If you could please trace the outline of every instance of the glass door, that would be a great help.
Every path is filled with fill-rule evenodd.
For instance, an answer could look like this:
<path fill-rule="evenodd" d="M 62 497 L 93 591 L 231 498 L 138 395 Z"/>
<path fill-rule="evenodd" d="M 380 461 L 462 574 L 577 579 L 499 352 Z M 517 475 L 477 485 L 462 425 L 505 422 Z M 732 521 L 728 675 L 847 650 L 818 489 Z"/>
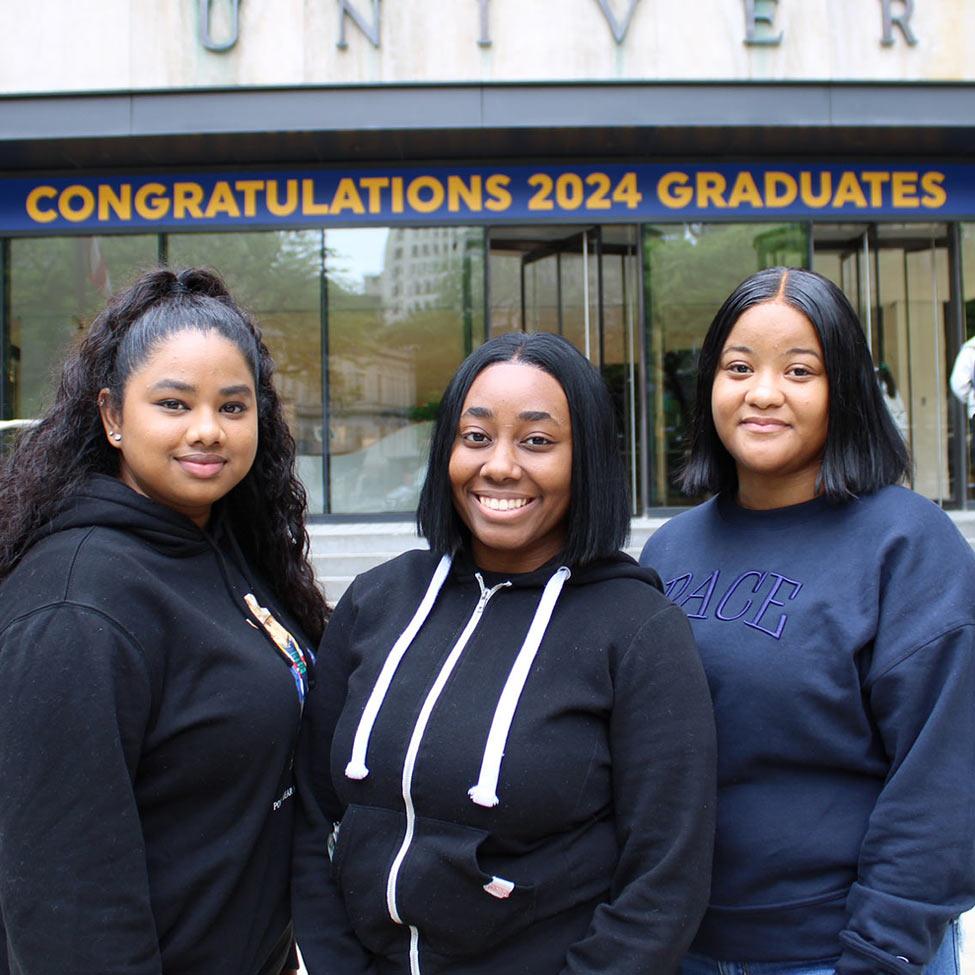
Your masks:
<path fill-rule="evenodd" d="M 944 224 L 881 224 L 877 225 L 815 225 L 814 232 L 814 268 L 839 284 L 860 314 L 875 365 L 876 375 L 891 415 L 911 449 L 914 461 L 912 488 L 940 503 L 955 501 L 957 474 L 950 445 L 954 434 L 948 393 L 950 306 L 948 231 Z"/>
<path fill-rule="evenodd" d="M 688 439 L 695 405 L 699 352 L 709 324 L 729 293 L 746 277 L 765 267 L 803 265 L 808 261 L 809 242 L 807 225 L 795 223 L 736 224 L 685 223 L 644 226 L 644 266 L 649 355 L 648 400 L 652 433 L 650 450 L 648 507 L 670 507 L 692 504 L 704 498 L 687 498 L 680 489 L 680 477 L 689 447 Z"/>
<path fill-rule="evenodd" d="M 425 476 L 430 435 L 443 391 L 456 368 L 483 333 L 483 231 L 476 227 L 374 228 L 325 229 L 321 245 L 323 344 L 327 366 L 324 377 L 327 513 L 346 515 L 411 512 L 415 510 Z"/>
<path fill-rule="evenodd" d="M 611 391 L 617 411 L 623 453 L 627 464 L 634 513 L 641 509 L 638 372 L 639 352 L 637 325 L 639 318 L 639 296 L 637 230 L 628 226 L 544 227 L 492 228 L 489 237 L 489 297 L 488 336 L 510 331 L 550 331 L 564 336 L 600 370 Z"/>

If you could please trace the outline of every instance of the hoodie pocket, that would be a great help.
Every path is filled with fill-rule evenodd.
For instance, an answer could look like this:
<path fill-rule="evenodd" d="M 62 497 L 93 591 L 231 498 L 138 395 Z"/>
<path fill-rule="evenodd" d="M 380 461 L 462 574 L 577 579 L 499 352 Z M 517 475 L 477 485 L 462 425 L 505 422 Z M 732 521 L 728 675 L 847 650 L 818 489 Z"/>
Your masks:
<path fill-rule="evenodd" d="M 333 851 L 331 865 L 332 875 L 342 894 L 349 920 L 358 939 L 371 952 L 385 956 L 404 949 L 405 929 L 391 920 L 386 902 L 386 883 L 393 860 L 401 844 L 405 829 L 405 817 L 403 813 L 376 807 L 349 805 L 343 815 Z"/>
<path fill-rule="evenodd" d="M 533 884 L 522 883 L 510 876 L 496 876 L 482 869 L 477 852 L 489 835 L 486 831 L 439 820 L 417 817 L 412 841 L 399 875 L 396 894 L 399 913 L 406 922 L 417 927 L 423 940 L 437 953 L 458 956 L 481 953 L 498 942 L 530 926 L 535 917 L 536 889 Z"/>
<path fill-rule="evenodd" d="M 520 883 L 507 876 L 497 877 L 481 869 L 477 850 L 489 835 L 487 831 L 417 816 L 410 845 L 399 872 L 395 893 L 397 910 L 404 923 L 418 928 L 422 941 L 439 954 L 454 956 L 481 953 L 501 940 L 527 928 L 534 921 L 536 892 L 533 885 Z M 390 869 L 406 834 L 405 814 L 375 807 L 350 805 L 343 816 L 332 858 L 332 874 L 341 891 L 352 927 L 366 949 L 385 956 L 402 950 L 406 928 L 391 921 L 386 898 Z"/>

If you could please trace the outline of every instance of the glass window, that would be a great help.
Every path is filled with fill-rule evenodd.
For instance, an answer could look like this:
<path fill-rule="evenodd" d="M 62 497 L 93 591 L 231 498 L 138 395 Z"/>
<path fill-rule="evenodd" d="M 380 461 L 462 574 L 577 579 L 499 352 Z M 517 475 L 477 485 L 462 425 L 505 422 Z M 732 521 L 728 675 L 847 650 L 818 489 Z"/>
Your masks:
<path fill-rule="evenodd" d="M 489 237 L 490 335 L 519 330 L 556 332 L 571 341 L 601 372 L 611 392 L 619 421 L 620 449 L 626 464 L 634 512 L 641 510 L 638 373 L 638 288 L 637 227 L 624 225 L 586 227 L 536 226 L 492 228 Z"/>
<path fill-rule="evenodd" d="M 640 427 L 641 397 L 639 391 L 639 281 L 638 228 L 624 226 L 602 227 L 598 278 L 601 319 L 600 355 L 603 376 L 610 389 L 616 408 L 621 440 L 621 448 L 627 467 L 633 515 L 641 512 L 645 504 L 640 474 L 643 463 Z"/>
<path fill-rule="evenodd" d="M 308 493 L 309 512 L 320 513 L 324 510 L 322 418 L 321 281 L 322 253 L 322 231 L 316 230 L 172 235 L 169 239 L 169 263 L 174 267 L 207 265 L 221 273 L 235 299 L 256 317 L 275 363 L 275 381 L 298 452 L 298 473 Z"/>
<path fill-rule="evenodd" d="M 326 247 L 330 474 L 330 512 L 345 513 L 415 510 L 423 480 L 432 422 L 445 386 L 463 358 L 483 337 L 483 232 L 475 228 L 390 228 L 326 230 Z M 437 257 L 425 259 L 438 235 L 452 245 L 434 249 Z"/>
<path fill-rule="evenodd" d="M 13 239 L 10 243 L 10 338 L 7 350 L 8 398 L 6 408 L 13 418 L 34 418 L 49 404 L 57 368 L 71 342 L 77 338 L 113 291 L 125 285 L 140 272 L 157 262 L 157 238 L 153 236 L 110 236 Z"/>
<path fill-rule="evenodd" d="M 691 412 L 695 398 L 697 363 L 701 342 L 714 315 L 726 297 L 744 278 L 762 268 L 780 265 L 805 266 L 808 261 L 808 233 L 804 224 L 693 224 L 651 225 L 644 228 L 645 297 L 650 349 L 650 377 L 648 393 L 650 400 L 650 506 L 686 505 L 700 499 L 687 499 L 677 488 L 677 477 L 684 459 Z"/>
<path fill-rule="evenodd" d="M 829 277 L 843 289 L 860 316 L 875 365 L 877 378 L 894 422 L 911 448 L 914 464 L 911 487 L 942 504 L 955 494 L 953 457 L 949 448 L 952 434 L 952 413 L 948 410 L 949 340 L 950 316 L 947 227 L 943 224 L 816 225 L 813 233 L 814 269 Z"/>
<path fill-rule="evenodd" d="M 964 326 L 963 341 L 975 339 L 975 224 L 961 224 L 961 241 L 962 283 L 963 293 L 961 297 Z M 969 416 L 975 409 L 975 388 L 970 397 L 966 395 L 963 402 L 967 428 L 964 433 L 965 443 L 965 465 L 966 469 L 964 477 L 965 497 L 969 500 L 975 499 L 975 416 Z M 972 373 L 975 368 L 975 351 L 965 349 L 965 355 L 958 363 L 958 375 L 963 383 L 965 379 L 975 382 L 975 377 Z M 972 369 L 968 365 L 969 359 L 973 360 Z"/>

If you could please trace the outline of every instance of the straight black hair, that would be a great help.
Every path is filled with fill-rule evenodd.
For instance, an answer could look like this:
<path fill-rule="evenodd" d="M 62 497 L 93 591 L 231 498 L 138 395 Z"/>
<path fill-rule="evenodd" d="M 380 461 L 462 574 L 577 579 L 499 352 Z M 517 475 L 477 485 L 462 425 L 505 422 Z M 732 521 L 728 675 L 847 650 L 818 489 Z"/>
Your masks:
<path fill-rule="evenodd" d="M 583 565 L 616 552 L 624 545 L 629 531 L 629 505 L 625 470 L 618 443 L 615 415 L 610 393 L 597 369 L 568 341 L 552 333 L 519 333 L 505 333 L 486 342 L 464 360 L 446 388 L 431 437 L 428 467 L 417 510 L 417 527 L 435 552 L 450 555 L 460 548 L 469 535 L 454 506 L 448 469 L 464 403 L 475 378 L 487 367 L 496 363 L 518 361 L 545 371 L 561 385 L 571 413 L 572 463 L 566 545 L 561 557 L 567 565 Z"/>
<path fill-rule="evenodd" d="M 815 329 L 822 347 L 829 392 L 827 435 L 818 483 L 826 497 L 837 502 L 873 492 L 903 479 L 910 471 L 910 454 L 885 405 L 860 320 L 843 292 L 831 281 L 818 273 L 798 268 L 776 267 L 756 272 L 737 286 L 719 309 L 706 335 L 699 358 L 696 407 L 691 429 L 689 458 L 680 476 L 681 489 L 688 494 L 736 492 L 738 484 L 735 462 L 718 437 L 710 407 L 713 382 L 727 337 L 742 314 L 753 306 L 780 300 L 805 316 Z"/>

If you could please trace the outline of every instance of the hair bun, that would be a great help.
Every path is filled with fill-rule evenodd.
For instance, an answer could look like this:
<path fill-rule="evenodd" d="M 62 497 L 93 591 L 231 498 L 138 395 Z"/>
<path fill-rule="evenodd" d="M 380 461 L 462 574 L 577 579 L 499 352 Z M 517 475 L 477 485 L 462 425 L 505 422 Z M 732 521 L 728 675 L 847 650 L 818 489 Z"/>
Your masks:
<path fill-rule="evenodd" d="M 215 271 L 209 268 L 195 267 L 182 270 L 175 275 L 175 282 L 178 288 L 190 293 L 220 299 L 229 298 L 229 292 L 221 276 Z"/>

